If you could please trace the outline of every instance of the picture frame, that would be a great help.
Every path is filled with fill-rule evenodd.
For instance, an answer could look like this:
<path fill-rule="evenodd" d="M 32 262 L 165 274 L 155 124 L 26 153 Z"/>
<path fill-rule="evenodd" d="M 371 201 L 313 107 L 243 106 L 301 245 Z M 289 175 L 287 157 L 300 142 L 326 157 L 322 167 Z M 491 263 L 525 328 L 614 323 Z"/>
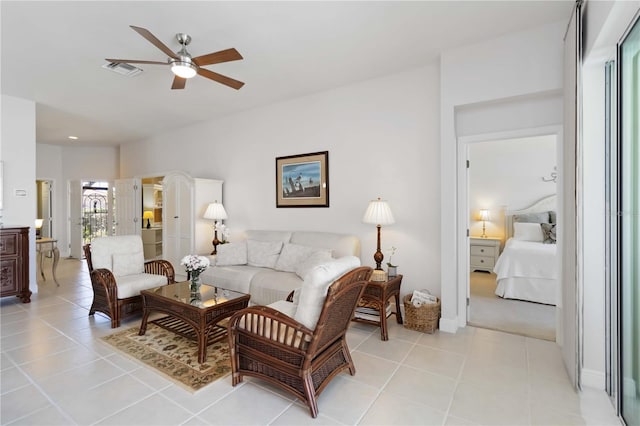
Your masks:
<path fill-rule="evenodd" d="M 286 156 L 276 158 L 276 207 L 329 207 L 329 166 L 328 151 Z"/>

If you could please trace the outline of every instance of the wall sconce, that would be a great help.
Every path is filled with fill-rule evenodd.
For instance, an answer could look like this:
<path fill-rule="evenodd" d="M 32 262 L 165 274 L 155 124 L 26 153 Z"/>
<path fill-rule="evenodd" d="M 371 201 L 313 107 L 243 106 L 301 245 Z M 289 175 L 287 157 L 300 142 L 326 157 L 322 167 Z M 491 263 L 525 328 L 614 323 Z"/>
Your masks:
<path fill-rule="evenodd" d="M 375 224 L 377 227 L 377 249 L 374 255 L 374 259 L 376 263 L 376 271 L 382 271 L 381 264 L 384 258 L 384 256 L 381 250 L 381 244 L 380 233 L 382 225 L 390 225 L 395 222 L 390 208 L 387 202 L 379 199 L 370 201 L 367 209 L 362 220 L 364 223 L 371 224 Z"/>
<path fill-rule="evenodd" d="M 481 236 L 481 238 L 487 238 L 486 232 L 486 221 L 490 221 L 490 217 L 489 210 L 487 209 L 481 209 L 479 212 L 479 218 L 483 223 L 483 232 Z"/>
<path fill-rule="evenodd" d="M 154 219 L 154 215 L 152 211 L 144 211 L 143 216 L 143 220 L 146 219 L 147 221 L 146 228 L 149 229 L 150 229 L 151 225 L 150 224 L 150 219 Z"/>
<path fill-rule="evenodd" d="M 216 222 L 219 220 L 223 220 L 228 218 L 227 213 L 223 205 L 216 200 L 214 203 L 210 203 L 207 208 L 202 218 L 214 220 L 214 239 L 212 240 L 212 244 L 214 248 L 212 255 L 217 255 L 217 245 L 221 244 L 218 239 L 217 234 Z"/>

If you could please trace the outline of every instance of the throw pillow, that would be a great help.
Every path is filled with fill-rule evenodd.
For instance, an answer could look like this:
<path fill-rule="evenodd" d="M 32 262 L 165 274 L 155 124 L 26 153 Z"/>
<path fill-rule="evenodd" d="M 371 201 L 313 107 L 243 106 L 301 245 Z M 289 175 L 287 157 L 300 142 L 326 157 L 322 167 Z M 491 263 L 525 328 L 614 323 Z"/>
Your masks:
<path fill-rule="evenodd" d="M 285 243 L 275 265 L 276 270 L 288 272 L 295 272 L 296 266 L 300 263 L 308 258 L 316 249 L 312 247 L 289 243 Z"/>
<path fill-rule="evenodd" d="M 523 214 L 513 215 L 513 222 L 539 223 L 550 223 L 550 216 L 548 210 L 547 212 L 533 213 L 529 213 Z"/>
<path fill-rule="evenodd" d="M 144 256 L 143 252 L 138 252 L 134 253 L 115 253 L 112 255 L 113 273 L 115 277 L 133 275 L 144 273 Z"/>
<path fill-rule="evenodd" d="M 543 243 L 546 244 L 556 244 L 556 224 L 546 224 L 542 223 L 540 225 L 542 229 L 543 233 Z"/>
<path fill-rule="evenodd" d="M 264 267 L 274 269 L 283 245 L 282 241 L 275 241 L 267 242 L 252 240 L 247 240 L 247 257 L 249 266 Z"/>
<path fill-rule="evenodd" d="M 246 241 L 241 241 L 239 242 L 222 244 L 217 246 L 217 254 L 215 264 L 217 266 L 246 265 L 248 261 L 247 252 L 247 245 Z"/>
<path fill-rule="evenodd" d="M 296 265 L 294 272 L 302 279 L 304 280 L 306 275 L 315 267 L 321 264 L 328 262 L 332 260 L 331 250 L 319 250 L 311 254 L 308 258 Z"/>
<path fill-rule="evenodd" d="M 297 308 L 294 317 L 295 320 L 301 323 L 310 329 L 315 329 L 318 320 L 321 313 L 329 286 L 338 278 L 348 271 L 360 266 L 360 258 L 353 256 L 346 256 L 316 266 L 306 275 L 301 289 Z"/>
<path fill-rule="evenodd" d="M 514 240 L 541 242 L 543 241 L 543 235 L 541 225 L 538 223 L 523 223 L 516 222 L 514 225 Z"/>

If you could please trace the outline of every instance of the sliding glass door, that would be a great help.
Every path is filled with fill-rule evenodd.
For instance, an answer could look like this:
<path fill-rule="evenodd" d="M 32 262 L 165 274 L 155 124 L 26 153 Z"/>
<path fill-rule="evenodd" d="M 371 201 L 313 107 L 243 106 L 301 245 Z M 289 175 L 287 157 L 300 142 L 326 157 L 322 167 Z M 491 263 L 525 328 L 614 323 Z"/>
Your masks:
<path fill-rule="evenodd" d="M 636 22 L 619 46 L 619 97 L 618 194 L 618 242 L 619 328 L 619 342 L 620 380 L 619 385 L 621 414 L 627 425 L 640 425 L 640 419 L 640 188 L 640 25 L 640 21 Z"/>

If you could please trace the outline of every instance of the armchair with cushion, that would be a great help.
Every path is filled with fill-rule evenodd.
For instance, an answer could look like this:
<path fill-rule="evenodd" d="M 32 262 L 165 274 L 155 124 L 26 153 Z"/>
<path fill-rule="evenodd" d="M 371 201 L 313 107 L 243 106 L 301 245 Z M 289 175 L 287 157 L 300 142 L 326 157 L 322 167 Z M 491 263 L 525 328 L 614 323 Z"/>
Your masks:
<path fill-rule="evenodd" d="M 144 261 L 143 243 L 141 237 L 137 235 L 97 237 L 93 242 L 83 247 L 89 269 L 94 296 L 89 315 L 93 315 L 97 311 L 104 313 L 111 319 L 111 327 L 116 328 L 120 326 L 121 318 L 142 310 L 141 290 L 152 288 L 175 282 L 175 272 L 170 262 L 163 260 Z"/>
<path fill-rule="evenodd" d="M 351 375 L 355 375 L 355 369 L 346 340 L 346 333 L 358 302 L 373 271 L 370 267 L 358 267 L 359 259 L 349 256 L 327 264 L 317 266 L 306 275 L 301 289 L 286 301 L 279 301 L 267 306 L 255 306 L 243 309 L 230 318 L 228 327 L 233 387 L 241 382 L 244 376 L 252 376 L 268 381 L 306 402 L 314 419 L 318 415 L 317 397 L 331 380 L 342 371 L 348 369 Z"/>

